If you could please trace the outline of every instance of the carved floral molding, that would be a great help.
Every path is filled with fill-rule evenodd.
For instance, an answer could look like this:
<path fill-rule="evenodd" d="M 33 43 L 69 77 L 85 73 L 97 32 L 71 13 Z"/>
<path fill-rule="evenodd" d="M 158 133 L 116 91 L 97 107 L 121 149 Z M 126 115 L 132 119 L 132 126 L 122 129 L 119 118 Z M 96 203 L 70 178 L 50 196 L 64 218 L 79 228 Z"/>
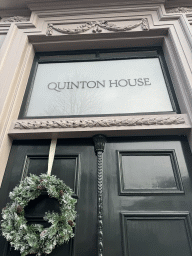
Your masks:
<path fill-rule="evenodd" d="M 12 16 L 14 17 L 10 17 L 2 18 L 0 21 L 1 22 L 9 22 L 7 23 L 14 22 L 25 22 L 30 20 L 30 17 L 18 16 Z"/>
<path fill-rule="evenodd" d="M 178 8 L 175 8 L 171 9 L 165 11 L 168 13 L 185 13 L 192 12 L 192 8 L 182 7 L 176 7 Z"/>
<path fill-rule="evenodd" d="M 177 125 L 184 124 L 186 120 L 182 117 L 174 116 L 172 117 L 152 117 L 148 118 L 138 117 L 131 117 L 124 119 L 100 119 L 86 120 L 82 119 L 74 120 L 55 120 L 51 121 L 43 120 L 40 121 L 34 120 L 29 121 L 29 120 L 16 121 L 15 126 L 14 124 L 14 129 L 24 130 L 33 129 L 43 129 L 64 128 L 83 128 L 104 127 L 125 126 L 146 126 L 167 125 Z"/>
<path fill-rule="evenodd" d="M 100 33 L 104 30 L 115 32 L 125 32 L 133 29 L 140 26 L 144 30 L 149 30 L 149 27 L 148 20 L 145 18 L 132 25 L 124 26 L 125 27 L 120 27 L 107 21 L 96 21 L 88 22 L 80 26 L 79 26 L 75 29 L 68 29 L 55 27 L 53 24 L 48 24 L 47 33 L 48 36 L 51 36 L 53 34 L 53 30 L 54 30 L 63 34 L 78 34 L 83 33 L 87 31 L 92 30 L 92 33 Z"/>

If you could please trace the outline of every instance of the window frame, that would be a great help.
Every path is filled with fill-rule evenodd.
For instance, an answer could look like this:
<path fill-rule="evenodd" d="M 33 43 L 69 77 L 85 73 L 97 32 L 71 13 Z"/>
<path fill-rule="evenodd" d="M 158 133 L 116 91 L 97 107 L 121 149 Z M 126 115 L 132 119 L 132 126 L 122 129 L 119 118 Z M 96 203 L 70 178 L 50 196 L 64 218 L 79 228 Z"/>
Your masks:
<path fill-rule="evenodd" d="M 66 118 L 89 117 L 96 117 L 119 116 L 125 116 L 148 115 L 176 114 L 181 113 L 177 99 L 165 59 L 162 48 L 160 47 L 140 48 L 127 48 L 107 49 L 85 50 L 70 51 L 58 52 L 44 52 L 36 53 L 28 81 L 26 89 L 20 111 L 18 119 L 35 119 L 58 118 Z M 158 58 L 159 60 L 168 93 L 173 110 L 174 111 L 152 112 L 126 113 L 121 113 L 85 115 L 69 115 L 47 116 L 28 116 L 26 115 L 30 102 L 31 96 L 38 67 L 38 64 L 49 63 L 64 63 L 79 62 L 98 61 L 115 60 L 138 59 L 144 59 L 147 58 Z M 126 55 L 122 56 L 126 53 Z"/>

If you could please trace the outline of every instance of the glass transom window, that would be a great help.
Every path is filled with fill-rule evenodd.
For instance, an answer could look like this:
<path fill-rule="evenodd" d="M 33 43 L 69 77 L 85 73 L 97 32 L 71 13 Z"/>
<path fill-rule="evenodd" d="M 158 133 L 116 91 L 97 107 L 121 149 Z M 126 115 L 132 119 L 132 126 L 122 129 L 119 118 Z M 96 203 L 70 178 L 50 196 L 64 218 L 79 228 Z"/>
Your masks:
<path fill-rule="evenodd" d="M 152 57 L 122 58 L 122 52 L 119 59 L 115 58 L 88 59 L 84 59 L 76 61 L 73 55 L 73 61 L 69 61 L 69 55 L 66 62 L 63 56 L 64 61 L 42 62 L 38 62 L 33 80 L 30 86 L 30 92 L 28 95 L 25 111 L 25 117 L 38 117 L 77 116 L 117 115 L 144 113 L 171 112 L 175 112 L 170 96 L 169 90 L 159 57 Z M 111 52 L 110 56 L 114 56 Z M 104 56 L 108 56 L 106 53 Z"/>

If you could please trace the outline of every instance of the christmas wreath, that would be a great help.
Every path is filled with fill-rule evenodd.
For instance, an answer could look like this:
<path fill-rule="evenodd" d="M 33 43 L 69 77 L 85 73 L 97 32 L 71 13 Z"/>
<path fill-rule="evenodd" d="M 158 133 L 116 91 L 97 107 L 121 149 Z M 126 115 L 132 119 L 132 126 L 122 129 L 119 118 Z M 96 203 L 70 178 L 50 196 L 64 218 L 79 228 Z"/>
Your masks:
<path fill-rule="evenodd" d="M 2 219 L 1 223 L 2 235 L 10 242 L 11 246 L 20 251 L 21 256 L 25 256 L 29 254 L 35 254 L 39 256 L 43 254 L 50 254 L 55 247 L 69 241 L 74 235 L 73 228 L 75 225 L 74 220 L 76 216 L 75 206 L 76 200 L 71 197 L 72 191 L 64 182 L 53 175 L 41 174 L 40 176 L 32 175 L 26 178 L 17 186 L 14 189 L 9 195 L 12 201 L 5 206 L 2 211 Z M 50 197 L 57 199 L 60 205 L 60 213 L 54 212 L 46 212 L 44 218 L 44 219 L 52 225 L 46 228 L 39 224 L 33 224 L 29 225 L 25 217 L 25 211 L 24 209 L 30 201 L 36 199 L 44 191 L 46 191 Z"/>

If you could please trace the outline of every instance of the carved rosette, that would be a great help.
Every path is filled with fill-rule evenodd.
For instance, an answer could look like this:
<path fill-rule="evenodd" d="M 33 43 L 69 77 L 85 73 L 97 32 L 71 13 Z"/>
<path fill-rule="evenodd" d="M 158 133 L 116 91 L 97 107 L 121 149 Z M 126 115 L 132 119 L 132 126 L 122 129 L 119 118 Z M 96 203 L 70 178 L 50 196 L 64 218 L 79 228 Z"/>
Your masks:
<path fill-rule="evenodd" d="M 39 121 L 35 120 L 28 120 L 16 121 L 14 127 L 14 129 L 24 130 L 37 129 L 54 129 L 62 128 L 60 129 L 67 128 L 87 128 L 102 127 L 129 126 L 146 126 L 167 125 L 177 125 L 184 124 L 186 120 L 182 117 L 177 115 L 176 116 L 152 117 L 130 117 L 123 119 L 92 119 L 85 120 L 87 119 L 69 120 L 54 120 L 50 121 L 44 120 Z"/>
<path fill-rule="evenodd" d="M 175 8 L 171 9 L 165 11 L 168 13 L 185 13 L 192 12 L 192 8 L 182 7 L 176 7 L 178 8 Z"/>
<path fill-rule="evenodd" d="M 63 34 L 80 34 L 89 31 L 90 29 L 92 33 L 100 33 L 104 30 L 115 32 L 125 32 L 141 26 L 142 30 L 149 30 L 149 26 L 147 18 L 143 18 L 138 22 L 132 25 L 128 25 L 126 26 L 120 27 L 107 21 L 95 21 L 89 22 L 77 27 L 76 29 L 68 29 L 56 27 L 56 26 L 52 24 L 48 24 L 47 31 L 47 35 L 50 36 L 53 34 L 53 30 Z"/>
<path fill-rule="evenodd" d="M 2 18 L 0 21 L 1 22 L 9 23 L 12 22 L 10 23 L 15 22 L 25 22 L 30 20 L 30 17 L 20 16 L 12 16 L 14 17 L 10 17 Z"/>
<path fill-rule="evenodd" d="M 98 233 L 98 256 L 102 256 L 103 254 L 103 154 L 106 141 L 106 140 L 105 136 L 101 135 L 95 135 L 93 138 L 95 149 L 95 150 L 97 157 L 97 183 L 98 181 L 97 188 L 97 215 Z"/>

